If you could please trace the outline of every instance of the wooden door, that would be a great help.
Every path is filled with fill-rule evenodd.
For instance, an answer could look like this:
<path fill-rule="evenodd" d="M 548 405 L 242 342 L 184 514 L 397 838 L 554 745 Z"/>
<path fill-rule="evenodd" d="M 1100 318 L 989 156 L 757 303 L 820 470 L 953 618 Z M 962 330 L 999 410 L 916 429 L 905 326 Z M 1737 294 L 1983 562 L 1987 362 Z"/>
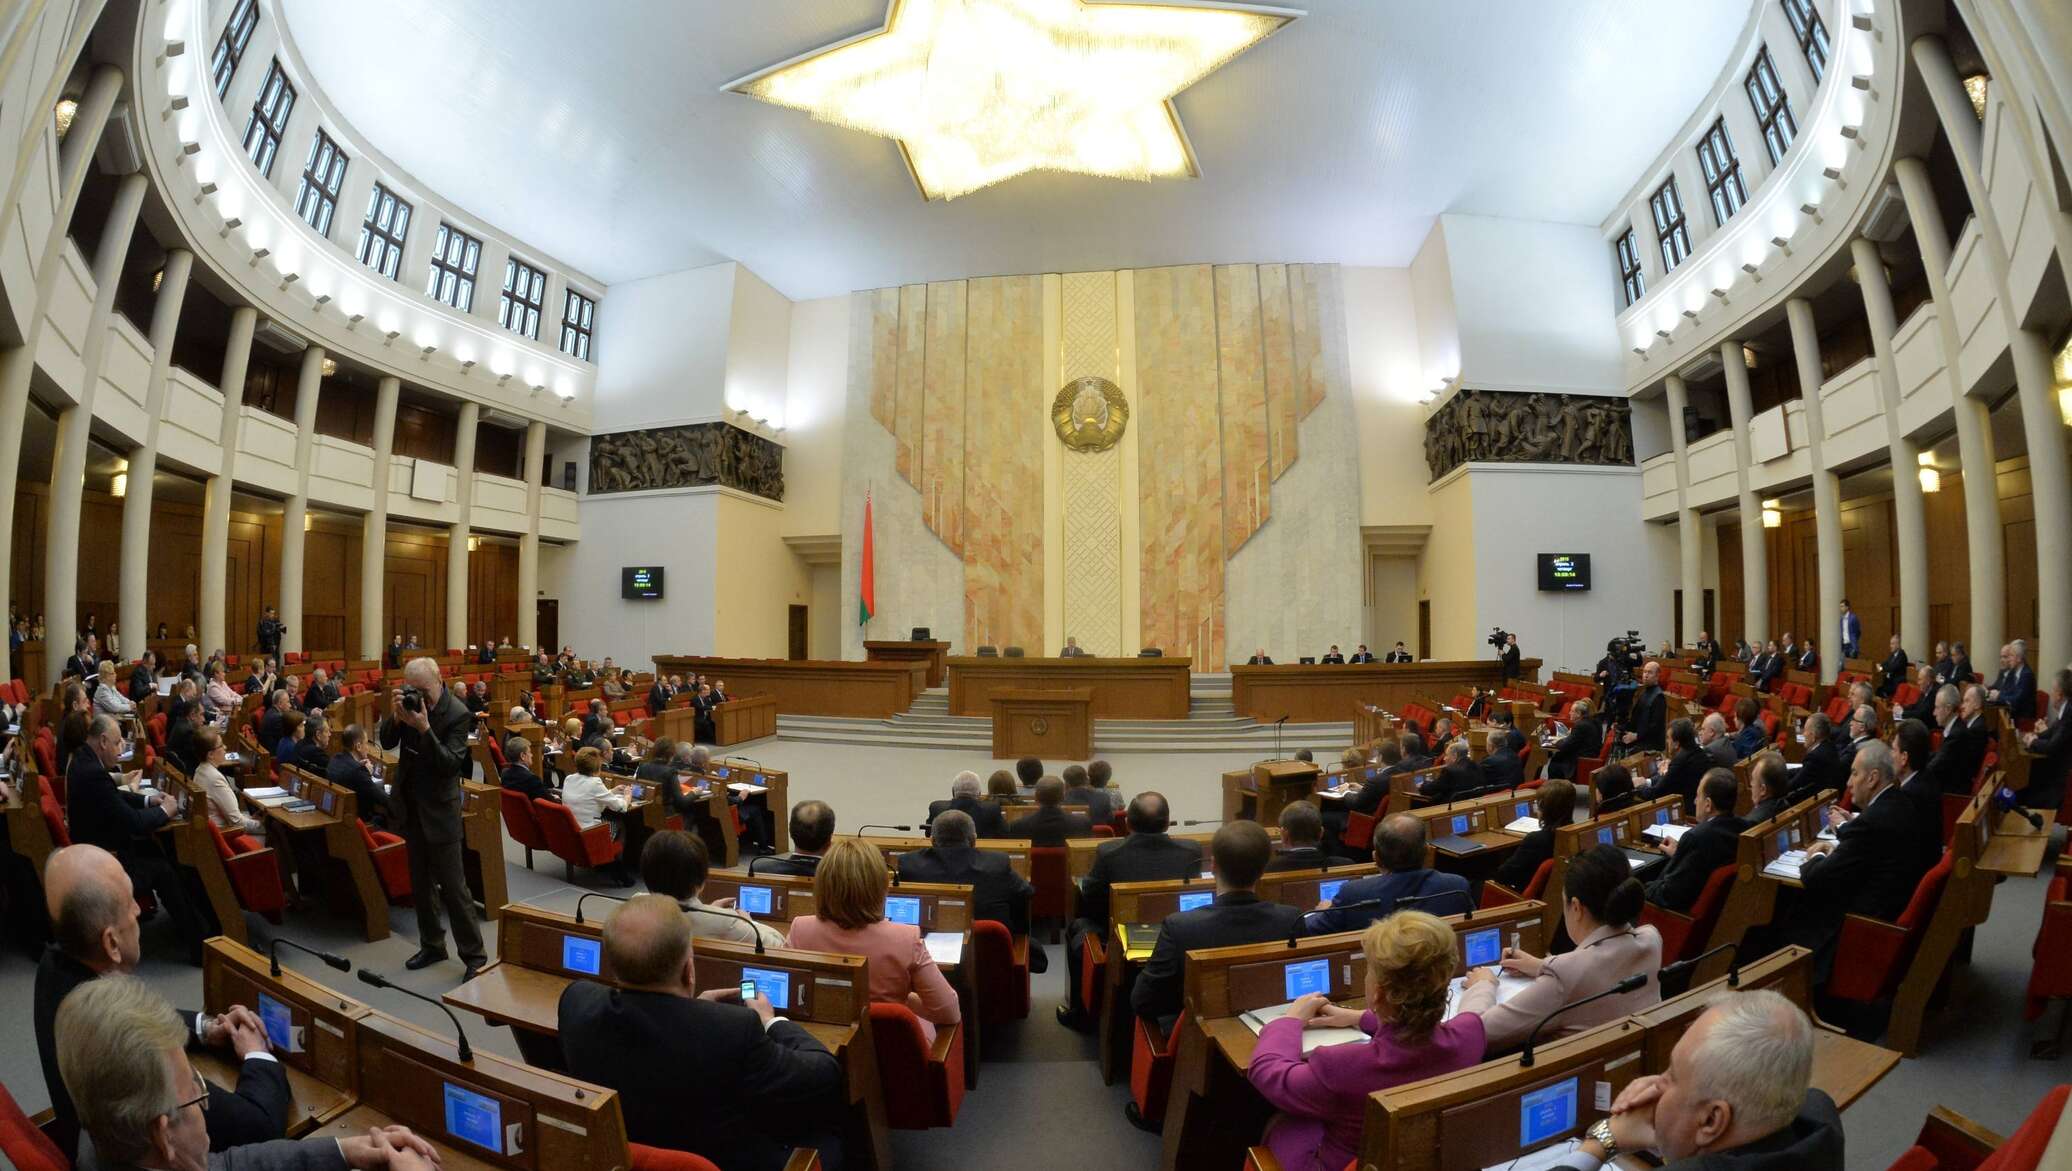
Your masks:
<path fill-rule="evenodd" d="M 536 604 L 536 626 L 538 645 L 533 649 L 557 649 L 560 645 L 558 630 L 558 599 L 537 599 Z"/>
<path fill-rule="evenodd" d="M 1418 601 L 1417 658 L 1421 661 L 1431 657 L 1431 602 L 1426 599 Z"/>
<path fill-rule="evenodd" d="M 792 660 L 803 660 L 808 658 L 808 606 L 794 604 L 788 607 L 788 658 Z"/>

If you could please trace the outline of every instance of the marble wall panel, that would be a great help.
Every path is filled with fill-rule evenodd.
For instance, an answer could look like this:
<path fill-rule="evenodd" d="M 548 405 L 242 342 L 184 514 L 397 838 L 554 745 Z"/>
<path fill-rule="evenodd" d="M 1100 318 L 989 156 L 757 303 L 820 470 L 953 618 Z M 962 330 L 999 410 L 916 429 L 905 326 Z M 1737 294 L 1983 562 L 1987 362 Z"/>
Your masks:
<path fill-rule="evenodd" d="M 930 283 L 927 294 L 924 415 L 921 421 L 922 446 L 920 467 L 914 481 L 921 494 L 923 522 L 955 553 L 963 551 L 964 441 L 966 375 L 966 282 L 960 281 Z M 990 346 L 994 339 L 981 337 L 974 344 Z"/>
<path fill-rule="evenodd" d="M 1219 406 L 1215 284 L 1209 265 L 1140 270 L 1135 275 L 1138 403 L 1142 636 L 1146 645 L 1193 656 L 1203 664 L 1219 663 L 1224 655 L 1224 502 Z"/>
<path fill-rule="evenodd" d="M 1307 404 L 1299 401 L 1295 381 L 1295 350 L 1288 265 L 1264 264 L 1257 266 L 1261 326 L 1260 331 L 1268 423 L 1268 437 L 1271 477 L 1277 481 L 1294 462 L 1300 450 L 1297 423 Z"/>
<path fill-rule="evenodd" d="M 1041 276 L 978 278 L 967 282 L 967 332 L 964 425 L 964 645 L 1020 645 L 1032 649 L 1042 645 L 1044 577 L 1042 448 L 1032 434 L 1046 439 Z"/>
<path fill-rule="evenodd" d="M 1259 285 L 1256 265 L 1217 266 L 1214 274 L 1217 369 L 1221 416 L 1224 544 L 1227 555 L 1240 548 L 1271 512 L 1266 393 L 1260 324 Z"/>

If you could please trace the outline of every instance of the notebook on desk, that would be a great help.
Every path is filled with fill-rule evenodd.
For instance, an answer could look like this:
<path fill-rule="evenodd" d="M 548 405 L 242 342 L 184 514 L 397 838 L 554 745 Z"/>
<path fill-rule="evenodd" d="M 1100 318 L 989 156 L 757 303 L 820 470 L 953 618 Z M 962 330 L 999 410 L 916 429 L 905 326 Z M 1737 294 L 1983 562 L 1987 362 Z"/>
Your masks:
<path fill-rule="evenodd" d="M 964 940 L 963 934 L 954 932 L 929 932 L 922 938 L 931 958 L 938 966 L 953 965 L 959 962 L 962 956 Z"/>
<path fill-rule="evenodd" d="M 1152 954 L 1161 931 L 1160 924 L 1127 923 L 1119 925 L 1124 947 L 1124 958 L 1129 961 L 1140 962 L 1148 960 Z"/>
<path fill-rule="evenodd" d="M 1789 850 L 1779 856 L 1764 867 L 1763 874 L 1769 877 L 1796 880 L 1800 878 L 1800 871 L 1807 856 L 1804 850 Z"/>
<path fill-rule="evenodd" d="M 1469 854 L 1486 848 L 1484 844 L 1456 835 L 1451 834 L 1434 839 L 1431 844 L 1436 849 L 1455 854 Z"/>
<path fill-rule="evenodd" d="M 1533 982 L 1531 978 L 1499 969 L 1496 987 L 1496 1004 L 1505 1003 Z M 1460 1011 L 1460 1001 L 1466 986 L 1466 976 L 1454 977 L 1449 983 L 1447 1002 L 1443 1019 L 1450 1019 Z"/>
<path fill-rule="evenodd" d="M 1354 1042 L 1365 1042 L 1369 1040 L 1368 1035 L 1355 1028 L 1324 1027 L 1320 1028 L 1306 1028 L 1303 1033 L 1303 1052 L 1307 1053 L 1324 1046 Z M 1253 1034 L 1258 1035 L 1268 1023 L 1286 1016 L 1294 1002 L 1243 1012 L 1239 1018 Z"/>
<path fill-rule="evenodd" d="M 1686 825 L 1667 823 L 1647 826 L 1642 830 L 1643 836 L 1654 839 L 1658 842 L 1669 841 L 1679 841 L 1691 827 Z"/>
<path fill-rule="evenodd" d="M 1668 855 L 1621 847 L 1621 851 L 1628 860 L 1632 875 L 1637 877 L 1646 871 L 1650 871 L 1668 861 Z"/>

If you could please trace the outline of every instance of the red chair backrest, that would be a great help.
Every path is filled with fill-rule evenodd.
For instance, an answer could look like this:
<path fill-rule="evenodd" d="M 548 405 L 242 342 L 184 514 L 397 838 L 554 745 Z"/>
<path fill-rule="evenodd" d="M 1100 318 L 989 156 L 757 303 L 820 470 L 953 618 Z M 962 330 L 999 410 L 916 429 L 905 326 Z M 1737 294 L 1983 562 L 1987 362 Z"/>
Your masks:
<path fill-rule="evenodd" d="M 167 715 L 163 712 L 153 713 L 146 722 L 147 737 L 149 742 L 154 749 L 163 750 L 166 742 Z"/>
<path fill-rule="evenodd" d="M 4 1085 L 0 1085 L 0 1150 L 18 1171 L 70 1171 L 71 1165 L 58 1148 L 21 1109 Z"/>
<path fill-rule="evenodd" d="M 1066 848 L 1061 846 L 1048 847 L 1032 847 L 1030 853 L 1031 883 L 1035 887 L 1029 914 L 1038 917 L 1058 917 L 1066 915 L 1070 909 L 1070 881 Z"/>
<path fill-rule="evenodd" d="M 699 1155 L 692 1153 L 643 1145 L 638 1143 L 629 1143 L 631 1171 L 722 1171 L 717 1165 Z"/>
<path fill-rule="evenodd" d="M 47 829 L 55 845 L 62 847 L 72 845 L 64 817 L 64 813 L 53 794 L 53 785 L 45 784 L 39 787 L 39 802 Z"/>
<path fill-rule="evenodd" d="M 1371 848 L 1372 836 L 1378 821 L 1376 817 L 1355 811 L 1348 814 L 1347 824 L 1341 840 L 1345 845 L 1364 850 Z"/>
<path fill-rule="evenodd" d="M 993 920 L 975 920 L 971 924 L 973 961 L 977 979 L 977 1000 L 987 1024 L 1026 1016 L 1028 1001 L 1028 978 L 1025 970 L 1017 966 L 1014 959 L 1013 937 L 1005 925 Z"/>
<path fill-rule="evenodd" d="M 530 848 L 545 848 L 547 843 L 534 814 L 531 801 L 522 793 L 512 789 L 500 789 L 500 806 L 506 829 L 515 843 Z"/>
<path fill-rule="evenodd" d="M 1112 838 L 1116 835 L 1113 825 L 1105 823 L 1092 826 L 1092 836 L 1096 838 Z"/>
<path fill-rule="evenodd" d="M 1908 904 L 1896 924 L 1911 933 L 1915 933 L 1925 925 L 1935 906 L 1953 869 L 1954 854 L 1946 850 L 1939 862 L 1924 874 Z"/>
<path fill-rule="evenodd" d="M 537 797 L 532 801 L 534 817 L 541 831 L 548 849 L 565 860 L 586 864 L 590 854 L 583 837 L 583 830 L 572 811 L 564 805 Z"/>
<path fill-rule="evenodd" d="M 1555 864 L 1554 859 L 1550 858 L 1542 861 L 1521 893 L 1522 897 L 1527 900 L 1538 899 L 1550 881 Z"/>
<path fill-rule="evenodd" d="M 2058 1122 L 2066 1111 L 2068 1095 L 2072 1095 L 2072 1086 L 2060 1085 L 2048 1092 L 2019 1128 L 1990 1156 L 1979 1165 L 1978 1171 L 2035 1171 L 2040 1167 L 2042 1157 L 2054 1134 Z"/>

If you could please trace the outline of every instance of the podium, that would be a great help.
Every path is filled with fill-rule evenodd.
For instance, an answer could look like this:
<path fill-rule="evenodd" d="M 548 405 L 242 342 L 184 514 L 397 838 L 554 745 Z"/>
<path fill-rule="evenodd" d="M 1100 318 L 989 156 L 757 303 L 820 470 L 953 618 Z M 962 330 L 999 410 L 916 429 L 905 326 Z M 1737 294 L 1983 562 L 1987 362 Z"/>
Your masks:
<path fill-rule="evenodd" d="M 1286 805 L 1306 798 L 1314 791 L 1321 771 L 1314 763 L 1294 760 L 1260 762 L 1248 769 L 1223 773 L 1223 820 L 1250 819 L 1268 826 L 1277 825 L 1279 814 Z"/>
<path fill-rule="evenodd" d="M 992 753 L 996 759 L 1036 756 L 1048 759 L 1085 760 L 1091 758 L 1091 688 L 1061 690 L 995 689 L 988 692 L 992 719 Z"/>

